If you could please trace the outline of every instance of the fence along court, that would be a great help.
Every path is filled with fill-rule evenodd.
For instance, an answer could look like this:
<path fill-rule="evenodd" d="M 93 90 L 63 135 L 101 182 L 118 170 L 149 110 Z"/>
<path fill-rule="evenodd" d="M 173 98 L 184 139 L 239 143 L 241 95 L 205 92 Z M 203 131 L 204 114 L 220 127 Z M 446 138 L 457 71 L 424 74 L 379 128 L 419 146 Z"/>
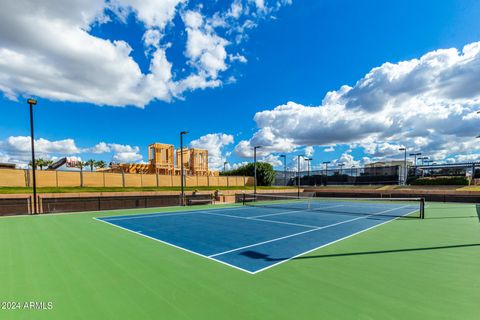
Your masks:
<path fill-rule="evenodd" d="M 37 187 L 178 187 L 182 184 L 180 176 L 171 175 L 149 174 L 106 173 L 100 172 L 76 171 L 48 171 L 36 170 Z M 185 183 L 186 187 L 199 187 L 203 186 L 208 187 L 241 187 L 253 185 L 253 177 L 239 176 L 186 176 Z M 31 170 L 13 169 L 0 169 L 0 187 L 28 187 L 32 186 L 32 177 Z"/>

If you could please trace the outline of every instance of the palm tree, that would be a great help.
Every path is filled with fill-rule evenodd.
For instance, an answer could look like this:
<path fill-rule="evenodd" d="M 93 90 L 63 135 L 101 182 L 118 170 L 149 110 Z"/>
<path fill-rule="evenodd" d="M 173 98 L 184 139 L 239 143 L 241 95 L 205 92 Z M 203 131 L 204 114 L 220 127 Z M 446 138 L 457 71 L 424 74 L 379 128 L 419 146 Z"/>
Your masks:
<path fill-rule="evenodd" d="M 49 167 L 55 162 L 52 160 L 46 160 L 45 159 L 44 164 L 47 168 L 48 170 L 48 166 Z"/>
<path fill-rule="evenodd" d="M 29 167 L 33 167 L 32 162 L 33 161 L 29 161 L 28 165 Z M 35 169 L 39 168 L 38 167 L 38 162 L 36 161 L 35 165 Z"/>
<path fill-rule="evenodd" d="M 94 159 L 90 159 L 86 161 L 85 164 L 86 166 L 87 164 L 90 168 L 91 172 L 93 172 L 94 166 L 95 168 L 97 162 Z"/>
<path fill-rule="evenodd" d="M 105 168 L 107 164 L 106 163 L 105 161 L 101 160 L 99 162 L 98 160 L 95 164 L 96 167 L 99 168 Z"/>
<path fill-rule="evenodd" d="M 80 171 L 83 171 L 83 169 L 86 165 L 86 163 L 82 161 L 77 161 L 76 166 L 78 168 L 80 168 Z"/>
<path fill-rule="evenodd" d="M 45 160 L 41 158 L 35 160 L 36 166 L 37 166 L 41 169 L 39 170 L 43 170 L 43 168 L 45 165 Z"/>

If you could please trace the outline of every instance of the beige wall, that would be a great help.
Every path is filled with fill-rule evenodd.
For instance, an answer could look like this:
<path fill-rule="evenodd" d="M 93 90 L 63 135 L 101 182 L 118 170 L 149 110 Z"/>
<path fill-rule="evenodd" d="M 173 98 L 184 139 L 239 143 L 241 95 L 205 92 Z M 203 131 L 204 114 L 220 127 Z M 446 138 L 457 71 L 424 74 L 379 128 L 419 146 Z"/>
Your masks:
<path fill-rule="evenodd" d="M 125 187 L 153 187 L 157 186 L 157 178 L 155 174 L 124 174 L 122 179 L 122 174 L 83 171 L 83 186 L 88 187 L 123 187 L 123 179 L 125 182 Z M 81 185 L 81 175 L 79 171 L 46 171 L 36 170 L 38 187 L 77 187 Z M 253 185 L 253 177 L 237 177 L 233 176 L 225 177 L 203 176 L 186 176 L 186 186 L 192 187 L 199 186 L 236 186 L 243 187 L 245 182 L 248 185 Z M 32 179 L 27 170 L 0 169 L 0 187 L 27 187 L 27 177 L 30 176 L 30 185 Z M 180 186 L 181 183 L 180 176 L 158 175 L 158 185 L 163 187 Z"/>
<path fill-rule="evenodd" d="M 75 187 L 80 186 L 80 172 L 79 172 L 58 171 L 57 170 L 58 180 L 58 186 L 61 187 Z"/>
<path fill-rule="evenodd" d="M 38 170 L 40 171 L 36 171 L 37 186 L 40 187 L 57 187 L 57 172 L 53 171 L 42 171 Z"/>
<path fill-rule="evenodd" d="M 122 174 L 114 173 L 105 173 L 105 185 L 108 187 L 122 187 L 123 185 Z"/>
<path fill-rule="evenodd" d="M 95 172 L 83 172 L 83 186 L 86 187 L 103 187 L 104 185 L 103 173 Z"/>
<path fill-rule="evenodd" d="M 24 187 L 26 186 L 27 176 L 27 172 L 28 171 L 24 170 L 1 169 L 0 170 L 0 187 Z"/>
<path fill-rule="evenodd" d="M 168 175 L 159 175 L 159 186 L 166 187 L 171 187 L 172 185 L 172 176 Z"/>
<path fill-rule="evenodd" d="M 209 185 L 208 178 L 210 177 L 202 176 L 198 176 L 197 179 L 197 186 L 207 186 Z"/>

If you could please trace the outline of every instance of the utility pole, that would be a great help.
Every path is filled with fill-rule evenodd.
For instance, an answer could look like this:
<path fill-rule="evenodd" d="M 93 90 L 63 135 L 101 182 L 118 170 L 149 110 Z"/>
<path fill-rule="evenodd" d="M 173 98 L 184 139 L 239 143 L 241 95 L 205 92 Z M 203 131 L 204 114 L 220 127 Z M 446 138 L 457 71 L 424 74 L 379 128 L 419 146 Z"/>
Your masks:
<path fill-rule="evenodd" d="M 183 132 L 180 132 L 180 153 L 181 159 L 180 163 L 181 171 L 181 206 L 183 206 L 185 205 L 185 201 L 184 182 L 184 171 L 183 148 L 183 135 L 187 134 L 189 132 L 185 131 L 181 131 Z"/>
<path fill-rule="evenodd" d="M 31 139 L 31 151 L 32 165 L 33 199 L 33 214 L 37 214 L 37 202 L 36 181 L 36 165 L 35 158 L 34 137 L 34 125 L 33 106 L 37 104 L 37 100 L 33 99 L 28 99 L 27 102 L 29 104 L 30 110 L 30 117 Z"/>
<path fill-rule="evenodd" d="M 256 194 L 257 184 L 257 149 L 261 148 L 261 146 L 255 146 L 254 149 L 254 194 Z"/>

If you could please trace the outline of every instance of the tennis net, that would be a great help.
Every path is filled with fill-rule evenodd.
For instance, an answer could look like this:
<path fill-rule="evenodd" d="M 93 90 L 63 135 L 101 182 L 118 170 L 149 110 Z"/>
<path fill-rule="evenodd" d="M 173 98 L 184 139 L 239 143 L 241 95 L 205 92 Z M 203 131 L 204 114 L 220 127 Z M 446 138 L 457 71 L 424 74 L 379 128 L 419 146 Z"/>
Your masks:
<path fill-rule="evenodd" d="M 379 215 L 396 217 L 417 218 L 424 218 L 425 203 L 424 198 L 349 198 L 337 197 L 333 198 L 315 197 L 301 197 L 273 194 L 249 194 L 245 193 L 237 195 L 237 202 L 241 202 L 247 206 L 269 208 L 282 210 L 301 211 L 314 211 L 328 214 L 375 215 Z"/>

